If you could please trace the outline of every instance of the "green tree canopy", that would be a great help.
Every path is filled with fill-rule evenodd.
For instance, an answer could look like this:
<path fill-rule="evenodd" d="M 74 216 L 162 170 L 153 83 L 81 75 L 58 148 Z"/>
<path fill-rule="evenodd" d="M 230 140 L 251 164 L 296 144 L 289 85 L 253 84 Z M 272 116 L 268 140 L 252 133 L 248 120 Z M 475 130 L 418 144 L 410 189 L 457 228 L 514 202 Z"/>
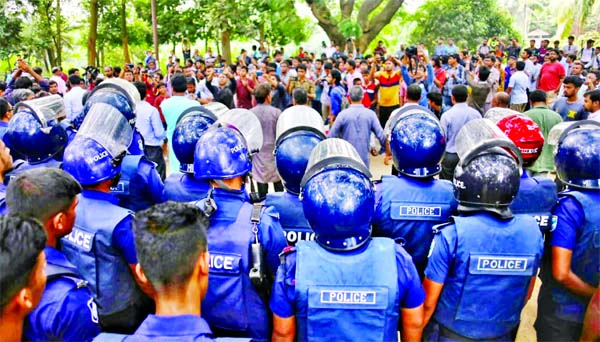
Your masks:
<path fill-rule="evenodd" d="M 480 44 L 482 38 L 502 37 L 503 38 L 520 37 L 519 33 L 514 29 L 512 18 L 508 12 L 498 6 L 496 0 L 481 0 L 477 1 L 467 0 L 428 0 L 408 19 L 416 24 L 410 37 L 411 43 L 423 42 L 429 48 L 433 47 L 439 37 L 450 38 L 454 39 L 457 45 L 473 48 Z"/>

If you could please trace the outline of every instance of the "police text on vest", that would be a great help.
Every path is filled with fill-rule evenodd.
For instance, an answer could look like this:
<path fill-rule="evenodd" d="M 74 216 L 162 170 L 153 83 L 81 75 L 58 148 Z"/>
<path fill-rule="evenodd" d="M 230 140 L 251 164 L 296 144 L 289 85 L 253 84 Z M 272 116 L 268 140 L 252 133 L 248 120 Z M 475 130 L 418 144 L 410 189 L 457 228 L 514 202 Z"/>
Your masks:
<path fill-rule="evenodd" d="M 376 292 L 372 291 L 346 291 L 342 290 L 338 291 L 328 290 L 321 290 L 320 293 L 320 302 L 330 304 L 354 304 L 358 305 L 371 304 L 376 304 Z"/>
<path fill-rule="evenodd" d="M 513 257 L 504 257 L 480 256 L 478 260 L 477 266 L 477 270 L 482 271 L 495 271 L 499 272 L 506 271 L 516 271 L 525 272 L 527 269 L 527 258 Z"/>

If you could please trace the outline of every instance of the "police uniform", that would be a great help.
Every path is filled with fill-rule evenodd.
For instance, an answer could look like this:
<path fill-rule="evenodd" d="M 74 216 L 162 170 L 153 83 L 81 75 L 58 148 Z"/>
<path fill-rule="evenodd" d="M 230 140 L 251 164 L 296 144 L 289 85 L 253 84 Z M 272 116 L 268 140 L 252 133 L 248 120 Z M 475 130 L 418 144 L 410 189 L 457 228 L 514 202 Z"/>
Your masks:
<path fill-rule="evenodd" d="M 138 341 L 142 342 L 155 340 L 157 341 L 170 342 L 189 341 L 204 342 L 213 341 L 210 327 L 202 317 L 193 315 L 171 316 L 167 316 L 149 315 L 142 323 L 134 334 L 123 339 L 123 341 L 131 342 Z"/>
<path fill-rule="evenodd" d="M 5 174 L 5 178 L 4 182 L 7 186 L 11 180 L 19 175 L 24 172 L 31 169 L 43 167 L 56 168 L 61 168 L 61 162 L 53 158 L 48 159 L 48 160 L 38 163 L 33 164 L 27 161 L 21 160 L 14 163 L 15 164 L 12 170 Z"/>
<path fill-rule="evenodd" d="M 298 241 L 309 240 L 314 240 L 314 234 L 304 214 L 301 201 L 297 195 L 287 191 L 283 192 L 268 193 L 265 201 L 265 205 L 274 207 L 279 214 L 280 222 L 285 234 L 287 242 L 290 246 L 294 246 Z"/>
<path fill-rule="evenodd" d="M 139 307 L 144 306 L 144 296 L 138 287 L 131 272 L 129 265 L 133 265 L 137 263 L 131 227 L 133 217 L 130 211 L 115 205 L 118 201 L 116 197 L 108 193 L 84 189 L 79 197 L 79 203 L 76 209 L 76 221 L 72 232 L 61 240 L 63 252 L 71 262 L 79 269 L 83 277 L 87 281 L 97 303 L 101 324 L 104 330 L 122 332 L 132 332 L 148 313 Z"/>
<path fill-rule="evenodd" d="M 210 273 L 208 291 L 202 303 L 202 314 L 213 330 L 216 336 L 228 336 L 251 337 L 255 340 L 269 340 L 271 332 L 270 324 L 271 316 L 266 303 L 258 289 L 253 286 L 249 278 L 250 262 L 250 245 L 255 242 L 251 217 L 253 209 L 246 191 L 231 191 L 215 188 L 212 194 L 217 209 L 211 217 L 208 233 L 210 256 L 209 267 Z M 265 207 L 261 213 L 258 228 L 258 240 L 265 254 L 266 269 L 274 275 L 279 264 L 279 254 L 287 245 L 276 211 L 271 207 Z M 202 208 L 202 202 L 196 204 Z"/>
<path fill-rule="evenodd" d="M 423 304 L 424 294 L 417 271 L 405 250 L 388 238 L 374 238 L 359 249 L 342 253 L 334 253 L 319 246 L 316 241 L 299 241 L 294 249 L 289 249 L 283 254 L 284 259 L 277 274 L 270 303 L 271 310 L 278 316 L 284 318 L 296 315 L 298 341 L 318 340 L 339 341 L 359 340 L 364 341 L 396 341 L 400 309 L 413 309 Z"/>
<path fill-rule="evenodd" d="M 552 212 L 557 218 L 556 229 L 550 233 L 550 246 L 567 249 L 573 252 L 570 267 L 573 273 L 583 281 L 593 287 L 598 287 L 600 272 L 600 214 L 598 210 L 600 202 L 600 190 L 582 190 L 575 191 L 564 191 L 559 196 L 559 202 Z M 578 340 L 580 335 L 585 311 L 590 298 L 574 293 L 556 281 L 552 275 L 552 263 L 545 264 L 540 275 L 543 281 L 538 298 L 538 311 L 535 326 L 539 340 Z M 552 252 L 548 249 L 546 257 L 550 258 Z"/>
<path fill-rule="evenodd" d="M 98 322 L 98 315 L 95 303 L 85 280 L 80 276 L 78 271 L 61 252 L 52 247 L 46 246 L 44 250 L 47 262 L 46 271 L 48 278 L 46 286 L 39 304 L 25 319 L 23 331 L 24 340 L 31 341 L 90 341 L 101 332 Z"/>
<path fill-rule="evenodd" d="M 411 255 L 421 279 L 427 263 L 427 254 L 434 236 L 432 229 L 433 226 L 447 221 L 452 213 L 456 211 L 457 203 L 454 197 L 452 183 L 445 180 L 436 180 L 432 178 L 416 179 L 405 176 L 383 176 L 381 183 L 376 184 L 376 209 L 373 221 L 373 235 L 389 237 L 403 244 L 404 249 Z"/>
<path fill-rule="evenodd" d="M 165 179 L 163 197 L 164 195 L 165 200 L 179 202 L 190 202 L 205 198 L 210 188 L 210 184 L 207 181 L 194 178 L 193 174 L 181 173 L 172 173 Z"/>
<path fill-rule="evenodd" d="M 425 274 L 428 279 L 444 285 L 432 320 L 439 325 L 439 340 L 468 338 L 478 340 L 509 340 L 511 331 L 519 324 L 521 311 L 525 304 L 531 277 L 536 275 L 543 249 L 542 236 L 534 219 L 527 215 L 515 215 L 512 219 L 502 220 L 489 213 L 481 212 L 466 216 L 454 216 L 453 222 L 440 227 L 433 241 Z"/>
<path fill-rule="evenodd" d="M 129 209 L 135 212 L 146 209 L 155 204 L 164 202 L 163 192 L 164 186 L 159 174 L 156 169 L 156 165 L 143 155 L 126 155 L 122 164 L 121 176 L 118 183 L 115 187 L 111 187 L 111 192 L 119 198 L 119 206 Z"/>
<path fill-rule="evenodd" d="M 523 169 L 520 182 L 519 190 L 515 199 L 510 207 L 512 212 L 516 214 L 529 214 L 535 218 L 539 226 L 540 230 L 544 233 L 550 231 L 556 224 L 556 217 L 551 214 L 551 210 L 557 201 L 556 188 L 556 184 L 551 179 L 543 177 L 530 177 Z"/>

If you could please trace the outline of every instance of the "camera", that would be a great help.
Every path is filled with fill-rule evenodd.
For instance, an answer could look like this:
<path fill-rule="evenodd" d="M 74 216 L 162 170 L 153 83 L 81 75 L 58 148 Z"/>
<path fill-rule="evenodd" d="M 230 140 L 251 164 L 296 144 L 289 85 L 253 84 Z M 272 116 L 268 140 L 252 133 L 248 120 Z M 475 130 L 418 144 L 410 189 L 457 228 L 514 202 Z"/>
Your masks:
<path fill-rule="evenodd" d="M 405 54 L 409 59 L 418 54 L 418 51 L 416 46 L 415 45 L 411 45 L 405 49 Z"/>

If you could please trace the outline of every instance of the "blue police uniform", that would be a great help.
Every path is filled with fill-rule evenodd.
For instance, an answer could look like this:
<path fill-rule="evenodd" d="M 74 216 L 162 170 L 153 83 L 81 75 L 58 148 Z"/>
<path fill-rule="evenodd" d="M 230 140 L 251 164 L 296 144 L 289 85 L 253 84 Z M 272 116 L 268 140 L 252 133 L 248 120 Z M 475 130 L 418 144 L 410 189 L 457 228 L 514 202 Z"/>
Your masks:
<path fill-rule="evenodd" d="M 316 340 L 341 341 L 357 340 L 366 341 L 397 341 L 398 322 L 400 310 L 419 307 L 424 302 L 424 294 L 419 277 L 410 257 L 402 247 L 387 238 L 374 238 L 357 249 L 338 253 L 326 250 L 315 241 L 299 241 L 294 249 L 290 247 L 283 255 L 284 259 L 277 274 L 270 302 L 271 311 L 278 316 L 285 318 L 296 315 L 298 341 Z"/>
<path fill-rule="evenodd" d="M 121 167 L 121 176 L 117 185 L 111 188 L 111 192 L 119 198 L 119 206 L 129 209 L 135 212 L 146 209 L 155 204 L 164 202 L 163 192 L 164 186 L 159 174 L 156 170 L 156 165 L 152 162 L 148 160 L 142 155 L 127 155 L 123 160 Z"/>
<path fill-rule="evenodd" d="M 453 186 L 449 181 L 430 178 L 419 179 L 403 176 L 382 176 L 382 182 L 376 185 L 376 209 L 373 219 L 373 235 L 389 237 L 397 241 L 401 240 L 406 251 L 411 255 L 421 279 L 427 264 L 427 254 L 434 236 L 432 229 L 434 225 L 448 221 L 452 213 L 456 211 L 457 203 L 454 197 Z"/>
<path fill-rule="evenodd" d="M 68 261 L 64 254 L 52 247 L 46 246 L 44 250 L 47 263 L 46 272 L 48 280 L 39 305 L 33 310 L 25 320 L 23 332 L 24 340 L 31 341 L 90 341 L 100 333 L 97 309 L 91 293 L 87 286 L 87 282 L 83 280 L 75 266 Z"/>
<path fill-rule="evenodd" d="M 531 278 L 536 274 L 543 250 L 542 234 L 538 229 L 534 219 L 527 215 L 515 215 L 512 219 L 501 220 L 488 213 L 480 212 L 469 216 L 453 217 L 454 222 L 439 227 L 440 232 L 433 240 L 428 265 L 425 272 L 426 277 L 435 282 L 444 284 L 432 321 L 439 325 L 439 340 L 443 341 L 463 338 L 495 340 L 509 340 L 511 331 L 519 324 L 521 311 L 525 304 Z"/>
<path fill-rule="evenodd" d="M 137 263 L 131 227 L 132 216 L 131 212 L 116 205 L 118 200 L 112 194 L 84 189 L 79 198 L 79 203 L 76 209 L 76 221 L 72 232 L 61 240 L 63 252 L 67 257 L 79 270 L 91 289 L 97 304 L 103 330 L 110 330 L 112 323 L 106 324 L 112 318 L 132 312 L 135 317 L 123 323 L 126 327 L 124 331 L 135 329 L 144 317 L 143 313 L 138 313 L 138 307 L 143 304 L 144 298 L 134 279 L 129 266 Z"/>
<path fill-rule="evenodd" d="M 578 191 L 567 191 L 560 193 L 558 203 L 552 213 L 558 217 L 556 228 L 551 234 L 551 246 L 561 247 L 572 251 L 571 269 L 574 274 L 586 283 L 594 287 L 598 287 L 600 274 L 600 211 L 598 210 L 600 202 L 600 190 L 580 190 Z M 545 264 L 540 275 L 543 281 L 538 298 L 538 312 L 535 326 L 540 340 L 579 340 L 584 314 L 589 301 L 589 298 L 574 293 L 556 281 L 552 275 L 551 263 Z M 551 251 L 547 251 L 546 257 L 550 259 Z"/>
<path fill-rule="evenodd" d="M 267 194 L 265 202 L 266 205 L 274 207 L 279 214 L 280 222 L 286 236 L 287 243 L 291 246 L 295 245 L 298 241 L 307 240 L 314 240 L 315 235 L 310 226 L 304 214 L 302 203 L 297 195 L 286 191 Z"/>
<path fill-rule="evenodd" d="M 8 122 L 2 121 L 0 121 L 0 140 L 2 140 L 7 130 L 8 126 Z"/>
<path fill-rule="evenodd" d="M 40 163 L 32 164 L 26 161 L 19 161 L 15 162 L 12 170 L 5 174 L 5 178 L 4 180 L 5 186 L 9 184 L 10 180 L 16 177 L 20 174 L 28 170 L 41 167 L 60 168 L 61 166 L 61 162 L 52 158 L 48 160 Z"/>
<path fill-rule="evenodd" d="M 210 184 L 208 181 L 196 179 L 193 174 L 177 173 L 173 173 L 165 179 L 163 196 L 164 195 L 165 200 L 180 202 L 191 202 L 205 198 L 210 188 Z"/>
<path fill-rule="evenodd" d="M 131 342 L 138 341 L 142 342 L 151 341 L 178 342 L 182 341 L 184 342 L 188 341 L 203 342 L 214 341 L 211 336 L 212 333 L 208 324 L 202 317 L 193 315 L 171 316 L 167 316 L 149 315 L 142 323 L 133 335 L 126 337 L 123 341 Z"/>
<path fill-rule="evenodd" d="M 213 330 L 216 336 L 228 336 L 251 337 L 255 340 L 270 340 L 270 313 L 266 303 L 249 279 L 250 259 L 250 245 L 255 242 L 251 218 L 253 207 L 249 202 L 249 195 L 244 191 L 227 191 L 216 187 L 212 195 L 217 207 L 210 219 L 208 234 L 210 257 L 209 265 L 210 271 L 208 291 L 202 303 L 202 314 Z M 266 269 L 274 275 L 279 264 L 279 254 L 287 245 L 276 211 L 272 207 L 267 207 L 261 213 L 258 228 L 258 239 L 265 253 Z M 196 204 L 202 207 L 202 201 Z"/>
<path fill-rule="evenodd" d="M 529 177 L 523 169 L 520 181 L 519 190 L 514 200 L 510 206 L 511 211 L 515 214 L 529 214 L 535 218 L 542 232 L 550 231 L 556 223 L 556 218 L 551 215 L 551 211 L 557 200 L 556 185 L 551 179 L 543 177 Z"/>

